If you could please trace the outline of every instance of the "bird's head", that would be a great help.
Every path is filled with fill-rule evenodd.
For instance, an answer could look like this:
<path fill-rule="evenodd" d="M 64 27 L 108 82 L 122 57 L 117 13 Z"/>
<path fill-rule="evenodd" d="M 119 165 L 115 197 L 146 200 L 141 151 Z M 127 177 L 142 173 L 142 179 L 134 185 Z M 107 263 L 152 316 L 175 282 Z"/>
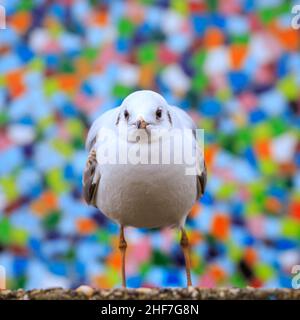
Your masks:
<path fill-rule="evenodd" d="M 170 129 L 172 126 L 172 120 L 170 114 L 168 110 L 168 105 L 166 101 L 162 96 L 155 92 L 148 90 L 140 90 L 142 91 L 137 91 L 131 94 L 125 98 L 121 106 L 117 121 L 117 125 L 121 125 L 131 131 L 133 130 L 144 129 L 149 132 L 153 129 Z"/>

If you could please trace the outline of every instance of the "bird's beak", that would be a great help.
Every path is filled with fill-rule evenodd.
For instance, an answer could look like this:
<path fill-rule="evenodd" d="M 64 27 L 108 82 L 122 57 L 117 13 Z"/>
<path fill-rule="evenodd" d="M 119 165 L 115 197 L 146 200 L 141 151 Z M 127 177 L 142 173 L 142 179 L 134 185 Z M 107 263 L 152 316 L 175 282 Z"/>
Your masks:
<path fill-rule="evenodd" d="M 136 123 L 136 127 L 139 129 L 146 129 L 146 128 L 148 124 L 141 116 L 137 121 Z"/>

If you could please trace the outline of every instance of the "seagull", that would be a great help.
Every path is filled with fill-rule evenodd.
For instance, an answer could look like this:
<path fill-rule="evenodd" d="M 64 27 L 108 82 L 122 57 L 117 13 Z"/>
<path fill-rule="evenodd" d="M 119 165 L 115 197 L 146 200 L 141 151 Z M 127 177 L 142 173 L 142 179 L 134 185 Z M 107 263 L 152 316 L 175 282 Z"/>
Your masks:
<path fill-rule="evenodd" d="M 139 228 L 154 228 L 175 227 L 181 231 L 181 245 L 185 261 L 187 285 L 191 287 L 191 266 L 189 242 L 185 226 L 186 219 L 192 207 L 204 193 L 207 177 L 205 162 L 196 140 L 195 132 L 197 128 L 191 117 L 184 111 L 178 107 L 169 105 L 161 95 L 153 91 L 147 90 L 140 90 L 132 93 L 124 99 L 120 106 L 109 110 L 96 119 L 89 130 L 86 141 L 88 156 L 82 179 L 84 199 L 87 203 L 97 208 L 106 216 L 117 223 L 120 227 L 119 240 L 119 248 L 121 255 L 122 286 L 126 289 L 125 263 L 126 245 L 124 229 L 128 226 Z M 103 161 L 103 154 L 105 150 L 114 158 L 118 158 L 122 145 L 129 153 L 138 146 L 145 151 L 152 150 L 160 155 L 166 148 L 150 149 L 160 143 L 155 132 L 176 133 L 184 130 L 192 132 L 192 148 L 197 157 L 195 174 L 186 174 L 186 163 L 175 163 L 174 159 L 167 163 L 162 163 L 161 158 L 158 163 L 137 161 L 133 163 L 107 162 Z M 133 139 L 137 132 L 142 132 L 148 139 Z M 110 139 L 103 139 L 103 134 L 105 130 L 111 133 Z M 170 148 L 170 154 L 175 154 L 177 147 L 175 143 Z"/>

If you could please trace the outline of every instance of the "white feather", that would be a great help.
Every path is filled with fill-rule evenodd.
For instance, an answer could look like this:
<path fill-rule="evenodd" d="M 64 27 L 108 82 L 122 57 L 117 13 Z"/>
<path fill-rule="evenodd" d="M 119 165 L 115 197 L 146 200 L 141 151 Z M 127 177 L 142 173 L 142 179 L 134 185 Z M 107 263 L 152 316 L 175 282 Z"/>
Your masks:
<path fill-rule="evenodd" d="M 180 164 L 103 164 L 99 163 L 97 171 L 101 178 L 97 194 L 97 206 L 104 214 L 118 223 L 125 226 L 144 227 L 150 228 L 172 226 L 183 226 L 186 218 L 197 197 L 197 177 L 192 175 L 186 175 L 186 164 Z M 92 125 L 87 138 L 86 146 L 89 151 L 102 127 L 118 132 L 117 122 L 132 128 L 136 117 L 143 116 L 147 122 L 152 123 L 154 127 L 168 128 L 172 130 L 175 128 L 196 130 L 196 126 L 187 113 L 177 107 L 168 105 L 164 98 L 152 91 L 139 91 L 132 94 L 125 99 L 120 107 L 110 110 L 97 119 Z M 104 148 L 114 148 L 112 141 L 107 141 L 96 145 L 97 158 Z M 158 121 L 155 117 L 155 111 L 158 106 L 163 108 L 163 118 Z M 130 114 L 130 118 L 127 123 L 124 119 L 123 113 L 126 108 Z M 197 169 L 201 172 L 204 166 L 202 162 Z M 167 112 L 170 112 L 171 124 Z M 198 161 L 203 162 L 201 156 Z M 198 147 L 195 141 L 194 148 Z"/>

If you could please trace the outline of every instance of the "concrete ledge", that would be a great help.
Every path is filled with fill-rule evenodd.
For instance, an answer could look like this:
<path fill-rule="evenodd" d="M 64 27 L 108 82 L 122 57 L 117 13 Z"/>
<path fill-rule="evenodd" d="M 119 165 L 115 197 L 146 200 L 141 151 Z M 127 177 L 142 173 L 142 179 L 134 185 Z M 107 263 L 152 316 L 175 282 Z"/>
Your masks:
<path fill-rule="evenodd" d="M 234 288 L 228 288 L 206 289 L 190 287 L 191 288 L 156 288 L 150 289 L 146 288 L 134 289 L 122 289 L 82 290 L 68 290 L 57 288 L 42 290 L 30 290 L 32 291 L 18 290 L 14 291 L 8 290 L 4 290 L 0 291 L 0 300 L 79 300 L 129 300 L 127 299 L 142 300 L 146 299 L 155 300 L 176 300 L 180 299 L 197 300 L 205 300 L 212 299 L 223 300 L 246 299 L 272 300 L 283 299 L 287 299 L 300 300 L 300 290 L 286 289 L 260 289 L 246 288 L 242 289 Z"/>

